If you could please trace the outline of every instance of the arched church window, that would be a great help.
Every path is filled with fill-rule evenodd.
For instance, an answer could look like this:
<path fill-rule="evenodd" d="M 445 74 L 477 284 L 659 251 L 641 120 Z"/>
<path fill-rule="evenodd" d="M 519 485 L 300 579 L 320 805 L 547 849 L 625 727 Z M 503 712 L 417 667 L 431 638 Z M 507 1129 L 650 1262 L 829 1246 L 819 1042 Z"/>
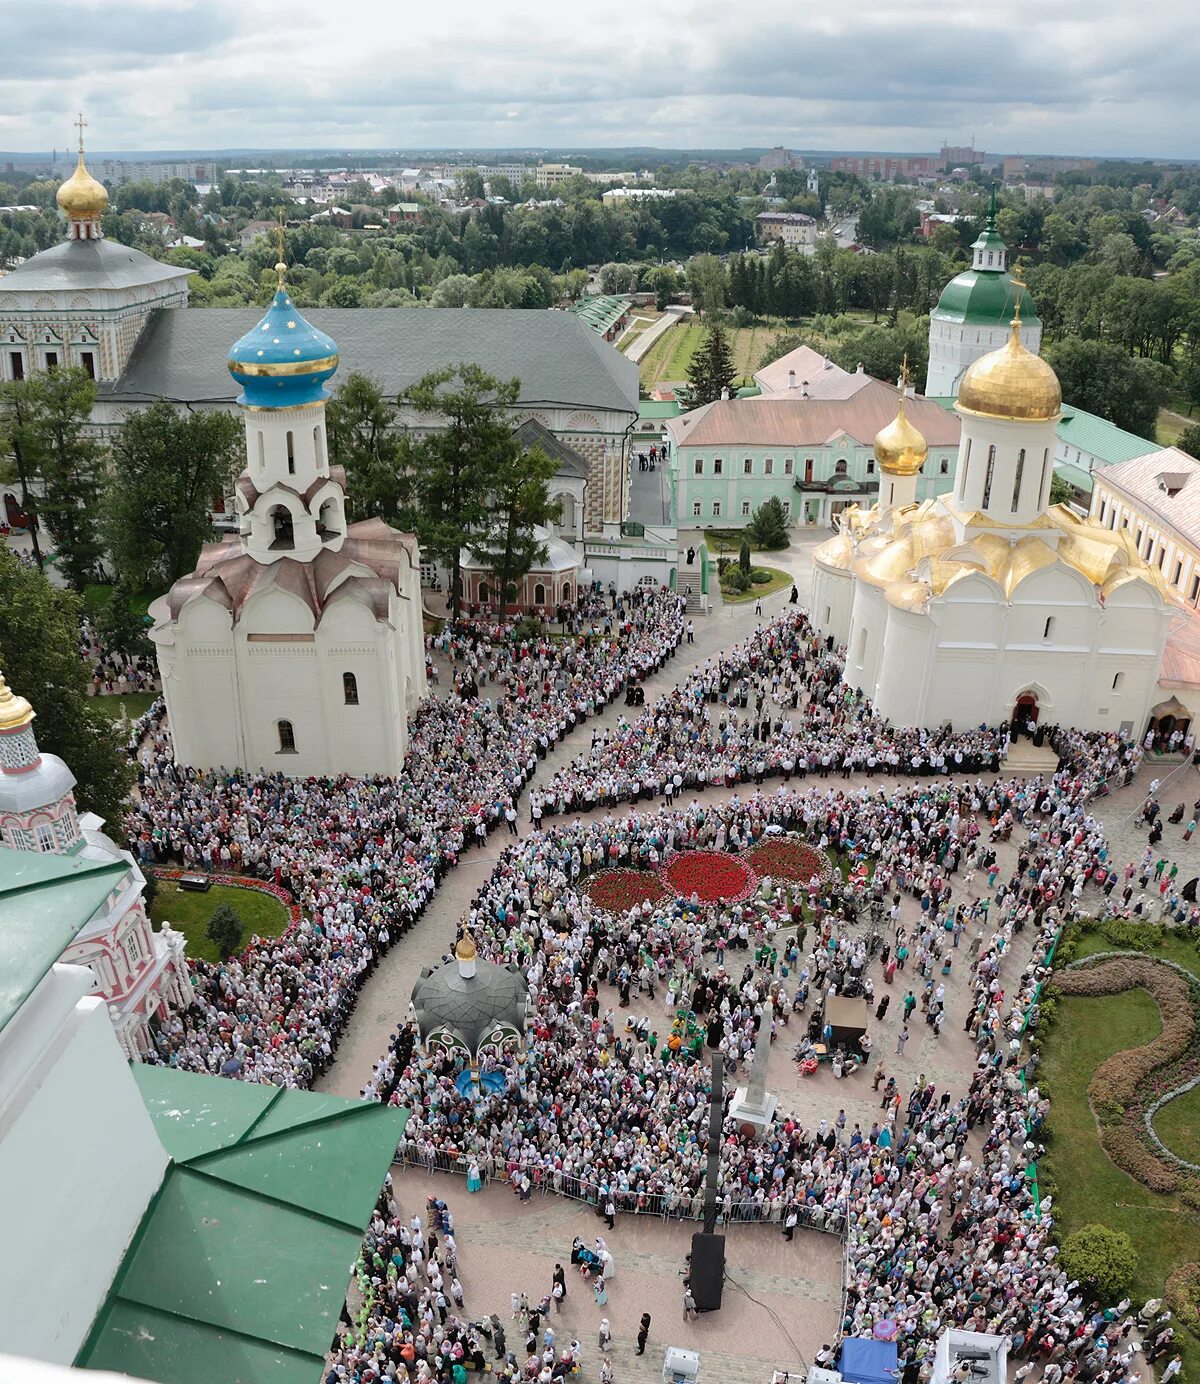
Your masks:
<path fill-rule="evenodd" d="M 480 582 L 478 590 L 478 599 L 481 604 L 487 604 L 490 599 L 490 591 L 487 582 Z"/>
<path fill-rule="evenodd" d="M 287 463 L 288 474 L 295 474 L 294 433 L 289 430 L 286 434 L 286 441 Z"/>
<path fill-rule="evenodd" d="M 318 467 L 324 465 L 323 458 L 322 439 L 319 425 L 313 427 L 313 438 L 314 454 Z"/>
<path fill-rule="evenodd" d="M 277 729 L 280 753 L 297 753 L 293 725 L 290 720 L 279 720 L 277 724 Z"/>
<path fill-rule="evenodd" d="M 537 606 L 545 606 L 546 600 L 545 585 L 540 582 L 535 584 L 534 591 L 534 604 Z"/>
<path fill-rule="evenodd" d="M 346 705 L 359 705 L 359 698 L 356 676 L 351 672 L 344 672 L 342 676 L 344 699 Z"/>
<path fill-rule="evenodd" d="M 257 442 L 258 464 L 260 472 L 265 468 L 265 440 L 263 431 L 259 430 L 257 434 Z"/>
<path fill-rule="evenodd" d="M 1039 489 L 1039 507 L 1044 507 L 1048 502 L 1048 489 L 1051 471 L 1049 449 L 1045 448 L 1044 452 Z"/>
<path fill-rule="evenodd" d="M 35 829 L 38 850 L 42 852 L 53 852 L 56 846 L 55 835 L 53 825 L 48 823 L 39 823 Z"/>
<path fill-rule="evenodd" d="M 1044 627 L 1043 636 L 1044 640 L 1049 640 L 1053 636 L 1056 621 L 1055 617 L 1051 616 L 1046 619 Z"/>
<path fill-rule="evenodd" d="M 327 539 L 340 533 L 337 523 L 338 511 L 337 501 L 331 497 L 322 503 L 318 515 L 318 530 L 322 539 Z"/>
<path fill-rule="evenodd" d="M 1012 512 L 1016 513 L 1019 507 L 1023 471 L 1025 460 L 1025 448 L 1018 450 L 1011 505 Z"/>
<path fill-rule="evenodd" d="M 848 471 L 848 461 L 844 458 L 839 458 L 835 463 L 834 474 L 838 476 L 845 476 Z"/>
<path fill-rule="evenodd" d="M 272 550 L 289 550 L 294 548 L 293 520 L 290 512 L 285 506 L 277 506 L 271 512 L 274 536 L 271 545 Z"/>
<path fill-rule="evenodd" d="M 990 504 L 991 489 L 994 476 L 996 455 L 996 447 L 992 444 L 988 449 L 987 464 L 981 504 L 981 508 L 986 510 Z"/>
<path fill-rule="evenodd" d="M 562 599 L 564 603 L 570 603 L 572 592 L 570 583 L 564 583 L 562 590 Z"/>

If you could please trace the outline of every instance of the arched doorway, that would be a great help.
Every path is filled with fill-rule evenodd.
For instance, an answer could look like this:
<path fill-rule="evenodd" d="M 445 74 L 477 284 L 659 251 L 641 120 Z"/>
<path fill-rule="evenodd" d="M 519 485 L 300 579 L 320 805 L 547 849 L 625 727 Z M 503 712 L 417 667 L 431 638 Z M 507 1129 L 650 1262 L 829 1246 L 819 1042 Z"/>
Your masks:
<path fill-rule="evenodd" d="M 1037 693 L 1031 690 L 1026 690 L 1017 697 L 1012 714 L 1012 721 L 1017 734 L 1026 733 L 1032 733 L 1031 726 L 1037 724 L 1040 708 Z"/>
<path fill-rule="evenodd" d="M 1147 730 L 1152 737 L 1152 747 L 1160 753 L 1168 753 L 1177 751 L 1190 730 L 1191 714 L 1189 708 L 1173 696 L 1151 709 Z"/>

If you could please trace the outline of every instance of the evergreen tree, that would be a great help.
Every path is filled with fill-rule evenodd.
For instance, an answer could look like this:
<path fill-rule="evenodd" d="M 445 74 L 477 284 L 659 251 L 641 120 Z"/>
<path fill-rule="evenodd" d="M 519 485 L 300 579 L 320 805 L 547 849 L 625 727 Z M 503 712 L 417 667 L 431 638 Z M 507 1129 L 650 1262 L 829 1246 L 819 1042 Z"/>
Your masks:
<path fill-rule="evenodd" d="M 746 527 L 746 533 L 758 550 L 774 550 L 787 547 L 789 542 L 788 533 L 789 519 L 783 509 L 782 502 L 776 497 L 771 497 L 755 510 L 750 522 Z"/>
<path fill-rule="evenodd" d="M 109 822 L 109 831 L 119 839 L 123 805 L 135 778 L 132 764 L 118 742 L 112 722 L 86 693 L 88 672 L 79 654 L 78 639 L 81 603 L 74 593 L 52 586 L 40 571 L 22 564 L 16 555 L 0 546 L 0 667 L 12 689 L 28 699 L 37 713 L 36 732 L 40 750 L 61 756 L 77 778 L 76 797 L 82 809 L 94 811 Z"/>
<path fill-rule="evenodd" d="M 118 580 L 107 603 L 97 616 L 96 625 L 106 647 L 127 655 L 147 654 L 153 651 L 147 635 L 145 618 L 134 606 L 130 589 L 124 581 Z"/>
<path fill-rule="evenodd" d="M 211 511 L 216 499 L 224 493 L 241 463 L 243 427 L 239 419 L 223 412 L 181 413 L 170 403 L 158 402 L 130 415 L 122 425 L 113 448 L 113 478 L 105 497 L 103 523 L 110 553 L 119 575 L 136 591 L 153 581 L 168 585 L 194 569 L 202 545 L 211 535 Z"/>
<path fill-rule="evenodd" d="M 751 551 L 749 542 L 747 538 L 743 535 L 739 548 L 738 563 L 739 568 L 743 575 L 748 577 L 751 571 Z"/>
<path fill-rule="evenodd" d="M 427 375 L 399 397 L 400 406 L 416 413 L 432 431 L 406 445 L 405 459 L 414 483 L 419 538 L 425 552 L 450 570 L 452 608 L 456 617 L 461 603 L 461 554 L 483 533 L 489 512 L 488 500 L 493 474 L 498 474 L 514 443 L 507 415 L 519 397 L 519 380 L 499 381 L 474 364 L 462 364 Z"/>
<path fill-rule="evenodd" d="M 488 511 L 482 525 L 480 538 L 471 547 L 487 562 L 497 582 L 501 618 L 506 612 L 511 592 L 536 563 L 545 561 L 549 549 L 533 534 L 534 526 L 545 525 L 558 517 L 561 507 L 550 499 L 548 488 L 557 471 L 557 463 L 538 448 L 524 449 L 511 434 L 509 449 L 497 449 L 489 478 Z"/>
<path fill-rule="evenodd" d="M 731 387 L 735 378 L 735 372 L 731 350 L 724 329 L 716 322 L 709 326 L 704 340 L 694 354 L 688 370 L 688 387 L 687 392 L 689 407 L 698 407 L 721 398 L 723 390 Z"/>

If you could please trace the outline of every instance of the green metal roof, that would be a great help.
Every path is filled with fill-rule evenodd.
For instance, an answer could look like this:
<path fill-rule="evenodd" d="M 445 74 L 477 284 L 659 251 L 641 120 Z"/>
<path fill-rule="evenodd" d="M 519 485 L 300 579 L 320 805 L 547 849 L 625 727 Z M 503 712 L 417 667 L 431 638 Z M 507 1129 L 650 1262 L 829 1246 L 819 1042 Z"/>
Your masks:
<path fill-rule="evenodd" d="M 1004 325 L 1013 317 L 1016 290 L 1007 271 L 967 269 L 951 280 L 942 293 L 932 315 L 937 319 L 988 326 Z M 1021 317 L 1026 324 L 1039 321 L 1033 300 L 1027 288 L 1021 288 Z"/>
<path fill-rule="evenodd" d="M 1073 488 L 1078 489 L 1090 494 L 1093 487 L 1093 474 L 1085 468 L 1069 463 L 1059 462 L 1055 463 L 1054 472 Z"/>
<path fill-rule="evenodd" d="M 677 400 L 645 400 L 640 402 L 638 414 L 639 422 L 672 419 L 681 415 L 682 410 L 681 406 Z"/>
<path fill-rule="evenodd" d="M 128 870 L 126 862 L 94 861 L 71 855 L 23 851 L 0 847 L 0 1031 L 6 1026 Z"/>
<path fill-rule="evenodd" d="M 402 1109 L 137 1065 L 132 1070 L 160 1138 L 173 1159 L 159 1192 L 148 1209 L 76 1363 L 173 1384 L 258 1384 L 310 1384 L 320 1377 L 325 1353 L 333 1339 L 362 1235 L 409 1115 Z"/>
<path fill-rule="evenodd" d="M 1069 445 L 1076 447 L 1107 465 L 1126 461 L 1148 454 L 1158 448 L 1156 443 L 1120 428 L 1106 419 L 1066 404 L 1056 429 L 1058 437 Z"/>
<path fill-rule="evenodd" d="M 629 309 L 633 299 L 628 295 L 596 295 L 580 298 L 568 310 L 599 332 L 607 332 Z"/>

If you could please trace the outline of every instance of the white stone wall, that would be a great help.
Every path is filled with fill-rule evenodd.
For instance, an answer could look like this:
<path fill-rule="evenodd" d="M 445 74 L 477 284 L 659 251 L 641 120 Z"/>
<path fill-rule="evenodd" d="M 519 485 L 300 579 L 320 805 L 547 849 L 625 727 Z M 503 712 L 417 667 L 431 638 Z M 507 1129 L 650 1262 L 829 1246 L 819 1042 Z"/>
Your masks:
<path fill-rule="evenodd" d="M 847 570 L 830 568 L 823 565 L 819 559 L 814 559 L 811 608 L 810 613 L 814 623 L 823 635 L 833 635 L 836 644 L 846 644 L 849 636 L 854 586 L 853 573 Z"/>
<path fill-rule="evenodd" d="M 66 1364 L 75 1358 L 168 1162 L 116 1040 L 102 999 L 87 996 L 92 976 L 82 967 L 56 965 L 0 1035 L 0 1223 L 9 1252 L 0 1257 L 0 1337 L 7 1351 Z M 81 1169 L 88 1189 L 86 1211 L 63 1213 L 72 1188 L 80 1188 Z"/>
<path fill-rule="evenodd" d="M 1004 345 L 1011 333 L 1008 323 L 985 327 L 940 318 L 936 312 L 931 315 L 929 331 L 929 362 L 924 394 L 931 398 L 948 398 L 957 396 L 958 386 L 965 371 L 976 359 Z M 1022 325 L 1021 338 L 1024 345 L 1035 354 L 1040 354 L 1041 323 L 1036 322 Z"/>

